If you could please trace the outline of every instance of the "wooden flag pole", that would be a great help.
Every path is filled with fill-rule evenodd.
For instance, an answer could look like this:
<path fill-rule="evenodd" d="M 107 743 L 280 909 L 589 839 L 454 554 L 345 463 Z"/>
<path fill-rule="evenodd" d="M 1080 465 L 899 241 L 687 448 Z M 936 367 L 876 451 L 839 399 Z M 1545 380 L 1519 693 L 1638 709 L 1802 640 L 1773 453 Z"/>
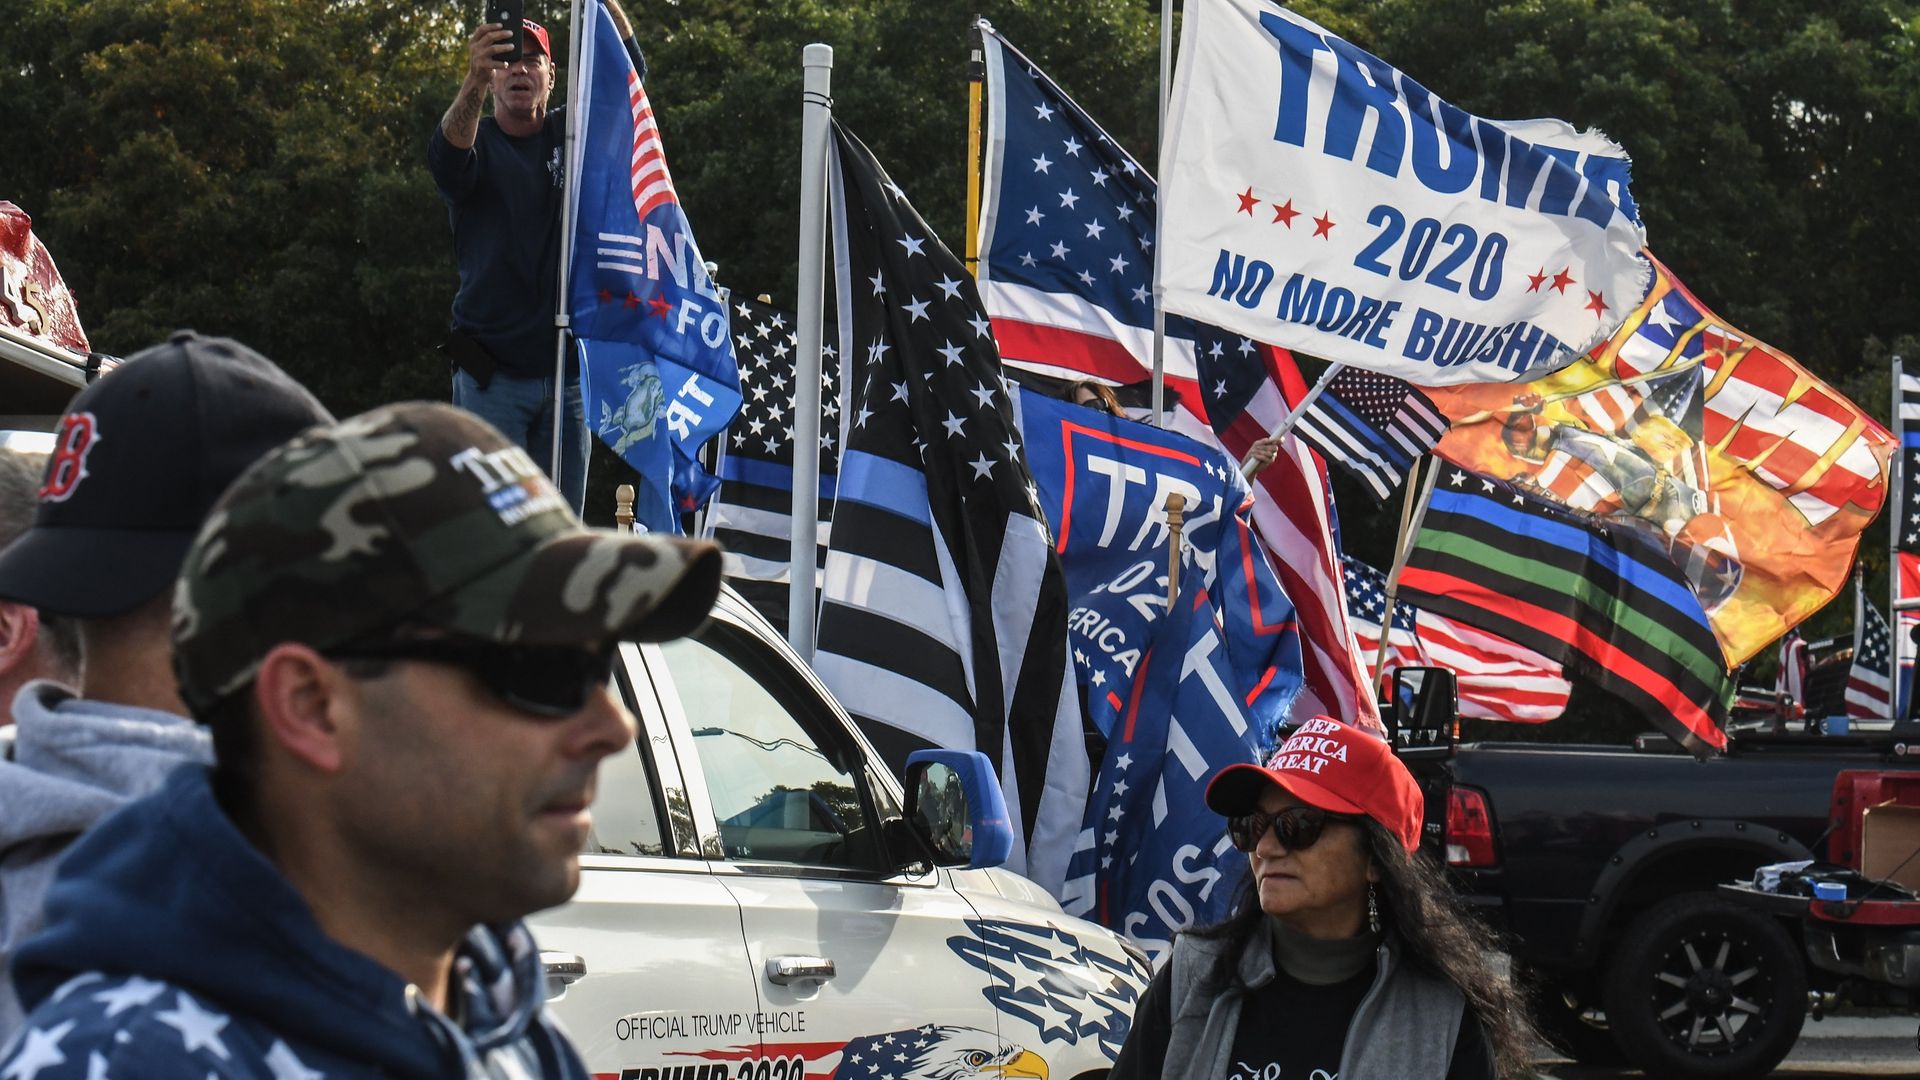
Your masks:
<path fill-rule="evenodd" d="M 984 57 L 983 20 L 977 13 L 972 19 L 969 30 L 969 47 L 966 74 L 968 82 L 968 102 L 966 222 L 963 246 L 965 269 L 977 278 L 979 255 L 979 231 L 982 196 L 982 112 L 983 90 L 986 71 Z"/>
<path fill-rule="evenodd" d="M 624 532 L 631 531 L 635 518 L 634 508 L 635 498 L 635 488 L 629 484 L 621 484 L 616 487 L 615 494 L 616 507 L 615 512 L 615 521 L 617 529 Z"/>
<path fill-rule="evenodd" d="M 1394 558 L 1386 582 L 1385 607 L 1373 671 L 1376 685 L 1384 685 L 1384 667 L 1400 575 L 1414 538 L 1424 518 L 1435 480 L 1440 470 L 1438 459 L 1424 456 L 1413 463 L 1405 491 L 1398 539 Z M 1425 484 L 1421 485 L 1420 472 L 1424 465 L 1426 471 Z M 1421 486 L 1421 492 L 1416 505 L 1415 486 Z"/>
<path fill-rule="evenodd" d="M 1168 494 L 1165 506 L 1168 520 L 1169 536 L 1169 553 L 1168 611 L 1170 615 L 1178 599 L 1181 574 L 1181 555 L 1185 502 L 1185 497 L 1177 492 Z"/>

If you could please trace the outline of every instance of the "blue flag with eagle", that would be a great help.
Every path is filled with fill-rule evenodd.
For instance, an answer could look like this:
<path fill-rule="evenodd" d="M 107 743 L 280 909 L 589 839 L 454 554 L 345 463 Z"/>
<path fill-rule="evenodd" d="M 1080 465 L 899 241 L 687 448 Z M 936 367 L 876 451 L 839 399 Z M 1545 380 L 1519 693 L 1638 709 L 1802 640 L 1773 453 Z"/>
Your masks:
<path fill-rule="evenodd" d="M 573 184 L 569 312 L 580 355 L 583 395 L 589 428 L 640 474 L 635 517 L 651 531 L 678 532 L 680 515 L 698 508 L 719 485 L 696 461 L 700 445 L 722 432 L 741 407 L 739 379 L 724 301 L 706 269 L 669 174 L 651 104 L 608 12 L 597 3 L 582 30 L 579 83 L 585 93 L 567 174 Z"/>

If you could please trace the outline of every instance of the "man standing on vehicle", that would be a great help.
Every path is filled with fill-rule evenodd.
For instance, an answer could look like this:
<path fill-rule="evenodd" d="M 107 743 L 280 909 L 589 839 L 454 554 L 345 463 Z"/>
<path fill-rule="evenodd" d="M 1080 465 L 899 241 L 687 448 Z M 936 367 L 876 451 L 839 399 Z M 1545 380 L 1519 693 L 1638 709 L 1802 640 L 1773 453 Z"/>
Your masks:
<path fill-rule="evenodd" d="M 522 20 L 519 58 L 510 62 L 514 33 L 491 22 L 478 27 L 469 39 L 466 73 L 458 94 L 428 142 L 428 167 L 448 208 L 460 278 L 445 349 L 453 366 L 452 401 L 486 419 L 542 463 L 577 513 L 582 511 L 589 455 L 576 361 L 567 358 L 560 460 L 552 463 L 557 298 L 564 193 L 564 110 L 547 107 L 556 78 L 549 32 L 538 23 Z M 619 0 L 604 0 L 642 80 L 647 67 Z M 490 90 L 495 109 L 490 117 L 480 115 Z"/>
<path fill-rule="evenodd" d="M 42 613 L 31 605 L 0 599 L 0 759 L 10 758 L 12 737 L 11 704 L 18 690 L 31 680 L 49 679 L 69 686 L 79 682 L 80 658 L 77 630 L 70 621 Z M 45 455 L 12 449 L 0 442 L 0 551 L 30 526 L 38 505 L 37 493 L 46 461 Z M 5 1025 L 0 1022 L 0 1037 L 4 1037 Z"/>
<path fill-rule="evenodd" d="M 566 901 L 576 888 L 600 759 L 634 746 L 634 721 L 608 688 L 618 641 L 677 638 L 702 623 L 720 588 L 716 545 L 585 529 L 527 454 L 478 418 L 442 404 L 392 405 L 305 435 L 270 455 L 231 488 L 187 557 L 175 603 L 174 638 L 183 697 L 213 732 L 217 765 L 179 770 L 161 791 L 105 823 L 76 848 L 49 897 L 48 931 L 22 951 L 13 974 L 32 1015 L 0 1076 L 137 1075 L 158 1080 L 207 1076 L 586 1077 L 577 1055 L 543 1014 L 544 974 L 522 916 Z"/>
<path fill-rule="evenodd" d="M 34 525 L 0 553 L 0 598 L 74 621 L 83 657 L 77 693 L 54 681 L 29 682 L 11 701 L 16 734 L 10 759 L 0 761 L 0 970 L 42 922 L 42 902 L 60 857 L 82 833 L 123 805 L 158 788 L 167 774 L 184 762 L 205 762 L 211 753 L 207 735 L 186 717 L 173 674 L 169 628 L 173 587 L 187 549 L 225 487 L 265 452 L 330 415 L 311 394 L 271 362 L 239 343 L 182 331 L 163 344 L 142 351 L 83 390 L 63 416 L 39 491 Z M 0 978 L 0 1044 L 19 1027 L 22 1015 L 11 985 Z"/>

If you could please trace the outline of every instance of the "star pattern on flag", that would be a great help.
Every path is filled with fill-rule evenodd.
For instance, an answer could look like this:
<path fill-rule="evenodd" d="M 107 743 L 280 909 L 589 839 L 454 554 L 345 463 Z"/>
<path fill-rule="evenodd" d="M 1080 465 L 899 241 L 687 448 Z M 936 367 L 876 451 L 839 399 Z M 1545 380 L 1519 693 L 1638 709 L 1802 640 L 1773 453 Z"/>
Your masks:
<path fill-rule="evenodd" d="M 1000 244 L 1017 243 L 1024 254 L 1015 255 L 1024 281 L 1044 289 L 1089 291 L 1143 324 L 1152 321 L 1151 264 L 1140 257 L 1153 247 L 1152 194 L 1131 178 L 1144 173 L 1110 138 L 1092 137 L 1083 142 L 1068 128 L 1056 126 L 1042 145 L 1025 155 L 1032 168 L 1019 168 L 1006 178 L 1010 219 L 1003 223 Z M 1052 125 L 1056 109 L 1043 102 L 1035 107 L 1037 117 Z M 1263 202 L 1249 189 L 1241 198 L 1250 214 Z"/>
<path fill-rule="evenodd" d="M 792 376 L 798 344 L 796 329 L 790 329 L 787 314 L 757 300 L 734 300 L 733 305 L 735 349 L 740 371 L 743 404 L 726 437 L 728 454 L 787 465 L 792 463 L 793 417 L 798 388 Z M 838 366 L 830 327 L 823 332 L 821 386 L 822 421 L 819 439 L 823 473 L 831 475 L 839 436 Z"/>
<path fill-rule="evenodd" d="M 1150 975 L 1124 953 L 1105 951 L 1104 942 L 1084 938 L 1058 926 L 997 920 L 967 920 L 971 934 L 949 937 L 948 946 L 965 962 L 988 973 L 992 982 L 983 992 L 995 1008 L 1036 1025 L 1044 1042 L 1062 1041 L 1075 1046 L 1083 1039 L 1094 1039 L 1103 1050 L 1116 1055 L 1130 1028 L 1133 1009 Z"/>

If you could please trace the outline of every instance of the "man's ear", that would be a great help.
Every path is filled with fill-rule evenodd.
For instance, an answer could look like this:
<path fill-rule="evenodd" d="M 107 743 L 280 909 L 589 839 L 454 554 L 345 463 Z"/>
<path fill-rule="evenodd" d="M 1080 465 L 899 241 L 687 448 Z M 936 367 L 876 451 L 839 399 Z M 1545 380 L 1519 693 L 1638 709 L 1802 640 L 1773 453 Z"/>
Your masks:
<path fill-rule="evenodd" d="M 39 634 L 39 618 L 37 609 L 31 606 L 8 601 L 0 601 L 0 677 L 4 677 L 22 665 L 32 662 Z"/>
<path fill-rule="evenodd" d="M 348 761 L 356 732 L 360 701 L 359 686 L 339 666 L 309 647 L 298 643 L 283 643 L 272 648 L 263 659 L 252 689 L 264 739 L 306 767 L 324 774 L 338 773 Z"/>

